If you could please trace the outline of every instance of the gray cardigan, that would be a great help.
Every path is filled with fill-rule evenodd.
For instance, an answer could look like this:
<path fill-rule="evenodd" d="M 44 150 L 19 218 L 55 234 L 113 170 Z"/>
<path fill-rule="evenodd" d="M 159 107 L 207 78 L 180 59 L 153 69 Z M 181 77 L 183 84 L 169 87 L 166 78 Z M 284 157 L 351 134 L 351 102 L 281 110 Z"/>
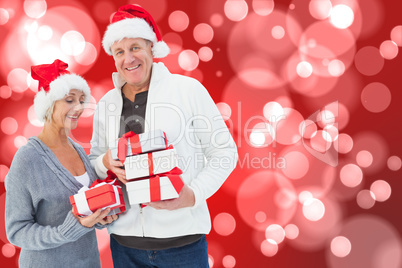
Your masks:
<path fill-rule="evenodd" d="M 20 267 L 100 267 L 100 260 L 95 229 L 83 227 L 72 214 L 72 207 L 69 201 L 69 196 L 76 194 L 82 186 L 68 170 L 64 168 L 50 149 L 37 137 L 31 137 L 26 145 L 20 148 L 15 155 L 9 171 L 5 179 L 6 196 L 5 219 L 7 238 L 13 244 L 21 248 L 19 263 Z M 84 149 L 70 139 L 74 147 L 81 157 L 92 183 L 97 178 L 91 166 Z"/>

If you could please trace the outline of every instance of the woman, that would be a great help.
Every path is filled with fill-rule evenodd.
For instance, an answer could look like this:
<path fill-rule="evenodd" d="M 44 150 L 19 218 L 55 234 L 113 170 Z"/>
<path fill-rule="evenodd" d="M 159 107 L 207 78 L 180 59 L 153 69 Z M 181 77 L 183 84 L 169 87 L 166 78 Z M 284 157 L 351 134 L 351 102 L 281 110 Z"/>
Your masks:
<path fill-rule="evenodd" d="M 72 214 L 72 207 L 69 201 L 69 196 L 76 194 L 81 187 L 91 185 L 96 177 L 83 148 L 68 137 L 69 131 L 77 127 L 77 122 L 83 111 L 83 104 L 89 100 L 90 90 L 85 80 L 80 76 L 69 73 L 66 69 L 68 65 L 60 60 L 56 60 L 51 64 L 32 66 L 32 77 L 39 81 L 39 91 L 35 97 L 34 106 L 38 119 L 44 121 L 44 126 L 40 134 L 36 137 L 31 137 L 27 143 L 17 151 L 5 180 L 6 194 L 6 208 L 5 217 L 7 238 L 11 243 L 21 248 L 19 263 L 20 267 L 101 267 L 94 226 L 99 224 L 99 228 L 116 220 L 117 216 L 107 216 L 110 210 L 98 210 L 88 217 L 78 217 Z"/>

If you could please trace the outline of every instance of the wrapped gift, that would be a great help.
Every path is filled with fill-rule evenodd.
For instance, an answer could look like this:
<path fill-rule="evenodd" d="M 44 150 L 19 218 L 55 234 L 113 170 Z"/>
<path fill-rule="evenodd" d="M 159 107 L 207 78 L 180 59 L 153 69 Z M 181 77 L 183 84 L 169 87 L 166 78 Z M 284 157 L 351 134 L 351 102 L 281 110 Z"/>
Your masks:
<path fill-rule="evenodd" d="M 124 134 L 121 138 L 116 141 L 116 145 L 111 151 L 113 159 L 118 160 L 124 163 L 126 157 L 138 154 L 166 149 L 168 146 L 168 141 L 165 133 L 161 130 L 156 130 L 147 132 L 140 134 L 136 134 L 131 131 Z"/>
<path fill-rule="evenodd" d="M 86 216 L 90 215 L 98 209 L 100 208 L 104 209 L 111 208 L 111 212 L 107 215 L 119 214 L 125 211 L 125 205 L 122 190 L 115 178 L 114 180 L 107 180 L 105 181 L 97 180 L 92 184 L 90 188 L 85 186 L 80 189 L 78 193 L 70 197 L 70 202 L 73 207 L 73 212 L 75 215 Z"/>
<path fill-rule="evenodd" d="M 178 166 L 178 157 L 175 149 L 171 146 L 169 146 L 168 149 L 154 152 L 150 153 L 142 154 L 127 157 L 124 164 L 126 175 L 127 180 L 131 180 L 150 176 L 168 172 Z"/>
<path fill-rule="evenodd" d="M 135 180 L 130 182 L 126 183 L 126 188 L 129 201 L 130 204 L 139 204 L 149 202 L 172 199 L 178 197 L 181 190 L 184 184 L 181 178 L 176 171 L 175 172 L 167 173 L 150 177 L 148 178 Z"/>

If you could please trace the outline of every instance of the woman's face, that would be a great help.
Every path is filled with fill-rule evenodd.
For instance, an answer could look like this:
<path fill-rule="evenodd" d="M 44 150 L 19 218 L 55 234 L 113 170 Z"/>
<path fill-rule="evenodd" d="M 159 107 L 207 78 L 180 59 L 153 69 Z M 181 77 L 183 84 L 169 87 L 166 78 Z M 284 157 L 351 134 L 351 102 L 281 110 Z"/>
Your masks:
<path fill-rule="evenodd" d="M 62 99 L 55 102 L 52 118 L 52 123 L 61 128 L 65 128 L 71 130 L 76 128 L 78 120 L 82 113 L 84 107 L 85 95 L 81 90 L 71 89 L 69 93 Z"/>

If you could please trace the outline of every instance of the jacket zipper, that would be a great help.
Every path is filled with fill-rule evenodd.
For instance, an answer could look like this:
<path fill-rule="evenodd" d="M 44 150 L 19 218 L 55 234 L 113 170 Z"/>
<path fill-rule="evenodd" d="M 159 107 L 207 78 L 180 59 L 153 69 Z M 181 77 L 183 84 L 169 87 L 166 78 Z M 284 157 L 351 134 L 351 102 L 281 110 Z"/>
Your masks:
<path fill-rule="evenodd" d="M 143 209 L 141 205 L 142 204 L 139 204 L 140 208 L 140 215 L 141 225 L 143 237 L 145 237 L 144 226 L 144 220 Z"/>

